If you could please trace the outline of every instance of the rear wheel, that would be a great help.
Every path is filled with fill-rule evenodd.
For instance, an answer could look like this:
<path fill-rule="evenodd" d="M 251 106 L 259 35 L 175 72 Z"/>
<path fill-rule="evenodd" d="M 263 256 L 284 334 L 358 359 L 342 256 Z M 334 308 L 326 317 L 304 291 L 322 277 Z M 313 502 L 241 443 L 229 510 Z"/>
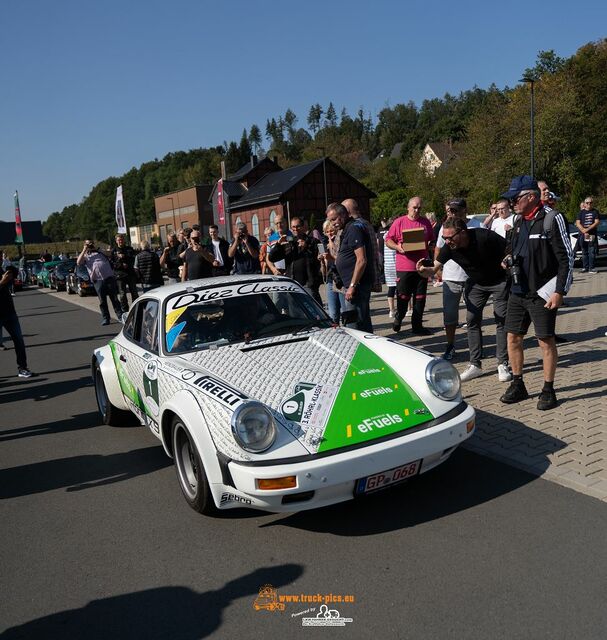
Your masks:
<path fill-rule="evenodd" d="M 96 397 L 99 411 L 102 417 L 103 424 L 119 427 L 131 426 L 138 424 L 138 420 L 130 411 L 126 411 L 119 409 L 112 404 L 108 396 L 101 370 L 98 362 L 96 360 L 94 368 L 94 381 Z"/>
<path fill-rule="evenodd" d="M 202 514 L 210 514 L 217 511 L 212 496 L 208 480 L 199 453 L 189 432 L 180 417 L 176 416 L 173 420 L 172 429 L 172 435 L 173 453 L 178 480 L 183 494 L 190 507 Z"/>
<path fill-rule="evenodd" d="M 85 292 L 82 288 L 81 284 L 79 282 L 77 289 L 78 296 L 83 297 L 84 297 L 85 293 Z"/>

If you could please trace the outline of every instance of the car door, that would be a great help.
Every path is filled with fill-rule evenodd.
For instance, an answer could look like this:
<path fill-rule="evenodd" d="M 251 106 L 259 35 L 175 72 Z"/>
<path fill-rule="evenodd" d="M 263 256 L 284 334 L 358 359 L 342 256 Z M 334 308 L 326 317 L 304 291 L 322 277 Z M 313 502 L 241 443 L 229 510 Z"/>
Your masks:
<path fill-rule="evenodd" d="M 135 405 L 133 409 L 144 423 L 158 436 L 159 430 L 158 360 L 159 352 L 159 301 L 151 298 L 145 298 L 137 301 L 129 313 L 122 334 L 122 340 L 117 344 L 118 358 L 130 384 L 122 388 L 125 398 L 131 405 Z"/>

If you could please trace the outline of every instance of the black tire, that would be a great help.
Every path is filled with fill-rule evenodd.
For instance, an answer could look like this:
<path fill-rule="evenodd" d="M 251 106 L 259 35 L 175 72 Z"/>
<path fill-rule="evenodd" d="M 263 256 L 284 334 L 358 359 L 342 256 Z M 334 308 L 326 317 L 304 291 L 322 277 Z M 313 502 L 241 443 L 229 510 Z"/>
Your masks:
<path fill-rule="evenodd" d="M 99 363 L 95 360 L 94 371 L 94 384 L 98 408 L 101 415 L 103 424 L 118 427 L 124 427 L 133 426 L 140 423 L 133 413 L 119 409 L 112 404 L 108 396 Z"/>
<path fill-rule="evenodd" d="M 74 292 L 71 287 L 72 286 L 66 285 L 66 290 L 68 295 L 73 295 L 74 293 Z"/>
<path fill-rule="evenodd" d="M 85 291 L 84 291 L 79 282 L 77 290 L 78 297 L 84 297 L 85 295 Z"/>
<path fill-rule="evenodd" d="M 179 484 L 183 495 L 190 507 L 201 514 L 212 514 L 217 512 L 210 489 L 209 482 L 202 462 L 199 453 L 189 432 L 181 418 L 174 416 L 171 433 L 174 461 Z"/>

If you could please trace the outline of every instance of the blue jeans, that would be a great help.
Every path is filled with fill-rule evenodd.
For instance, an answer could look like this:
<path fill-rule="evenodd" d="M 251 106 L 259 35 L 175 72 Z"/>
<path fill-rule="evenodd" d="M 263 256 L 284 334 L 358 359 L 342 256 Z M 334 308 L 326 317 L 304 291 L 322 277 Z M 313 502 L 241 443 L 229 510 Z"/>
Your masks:
<path fill-rule="evenodd" d="M 597 247 L 597 243 L 596 238 L 590 241 L 586 241 L 580 238 L 580 242 L 582 254 L 582 262 L 584 271 L 594 271 L 596 253 Z"/>
<path fill-rule="evenodd" d="M 369 333 L 373 333 L 370 310 L 370 305 L 371 285 L 360 284 L 356 287 L 354 295 L 351 301 L 345 301 L 345 308 L 342 308 L 342 313 L 356 310 L 358 314 L 358 318 L 345 324 L 346 327 L 357 329 Z"/>
<path fill-rule="evenodd" d="M 340 318 L 341 310 L 345 308 L 345 296 L 344 294 L 334 290 L 332 280 L 328 280 L 326 284 L 326 291 L 328 314 L 335 324 L 340 324 Z"/>
<path fill-rule="evenodd" d="M 14 344 L 16 355 L 17 364 L 20 369 L 27 369 L 26 351 L 20 324 L 16 313 L 13 312 L 7 315 L 0 315 L 0 324 L 8 333 L 12 339 Z"/>

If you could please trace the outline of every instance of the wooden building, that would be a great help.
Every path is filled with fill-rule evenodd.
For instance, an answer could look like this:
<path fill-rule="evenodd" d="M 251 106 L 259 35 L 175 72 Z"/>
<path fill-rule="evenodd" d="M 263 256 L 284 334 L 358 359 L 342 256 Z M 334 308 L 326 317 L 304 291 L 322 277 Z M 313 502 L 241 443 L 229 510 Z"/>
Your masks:
<path fill-rule="evenodd" d="M 216 185 L 212 194 L 214 222 L 220 226 L 220 233 L 228 238 L 232 237 L 234 226 L 238 221 L 246 223 L 251 234 L 262 240 L 264 227 L 274 227 L 274 218 L 280 213 L 289 219 L 295 216 L 302 217 L 309 223 L 313 217 L 318 228 L 323 223 L 326 204 L 350 198 L 357 200 L 362 215 L 369 219 L 370 209 L 370 199 L 376 197 L 374 193 L 329 158 L 324 158 L 286 169 L 281 169 L 275 160 L 265 158 L 258 163 L 253 156 L 251 161 L 223 182 L 223 190 L 227 213 L 225 225 L 219 223 Z"/>

